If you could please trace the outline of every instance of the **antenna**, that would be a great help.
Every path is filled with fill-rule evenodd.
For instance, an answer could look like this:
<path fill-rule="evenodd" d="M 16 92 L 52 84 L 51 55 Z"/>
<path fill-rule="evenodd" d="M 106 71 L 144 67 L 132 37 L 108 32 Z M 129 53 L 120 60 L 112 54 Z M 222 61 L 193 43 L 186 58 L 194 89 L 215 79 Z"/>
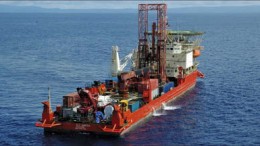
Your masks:
<path fill-rule="evenodd" d="M 48 100 L 50 109 L 51 111 L 51 94 L 50 87 L 48 87 Z"/>

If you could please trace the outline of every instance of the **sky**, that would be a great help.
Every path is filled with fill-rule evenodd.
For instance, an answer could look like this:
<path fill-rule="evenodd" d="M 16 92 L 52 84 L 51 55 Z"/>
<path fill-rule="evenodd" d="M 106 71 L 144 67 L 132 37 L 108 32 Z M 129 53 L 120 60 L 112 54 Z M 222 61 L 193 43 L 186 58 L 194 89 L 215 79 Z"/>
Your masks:
<path fill-rule="evenodd" d="M 260 5 L 260 1 L 165 1 L 142 1 L 36 1 L 30 0 L 32 1 L 0 1 L 0 5 L 1 4 L 12 6 L 34 6 L 44 8 L 49 8 L 70 9 L 136 9 L 138 4 L 141 3 L 152 3 L 154 2 L 159 3 L 163 2 L 167 3 L 169 9 L 170 8 L 191 7 L 205 7 L 226 6 L 237 6 Z"/>

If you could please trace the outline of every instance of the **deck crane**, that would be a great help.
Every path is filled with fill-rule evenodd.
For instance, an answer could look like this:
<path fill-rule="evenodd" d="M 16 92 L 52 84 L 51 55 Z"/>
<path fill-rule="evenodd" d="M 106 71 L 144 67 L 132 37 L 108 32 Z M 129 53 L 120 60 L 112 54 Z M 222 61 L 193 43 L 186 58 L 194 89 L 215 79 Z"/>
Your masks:
<path fill-rule="evenodd" d="M 125 58 L 119 59 L 119 52 L 118 54 L 119 49 L 118 46 L 112 46 L 112 67 L 111 65 L 112 76 L 116 76 L 124 70 L 124 69 L 128 64 L 131 59 L 132 61 L 132 58 L 134 51 L 131 52 L 124 57 Z"/>

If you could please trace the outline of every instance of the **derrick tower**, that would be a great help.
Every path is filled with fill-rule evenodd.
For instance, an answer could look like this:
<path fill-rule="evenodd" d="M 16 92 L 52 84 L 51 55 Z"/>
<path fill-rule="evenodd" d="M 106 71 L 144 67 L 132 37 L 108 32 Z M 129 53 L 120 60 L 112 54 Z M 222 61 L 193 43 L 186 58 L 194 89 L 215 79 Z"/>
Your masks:
<path fill-rule="evenodd" d="M 138 9 L 138 36 L 139 40 L 138 47 L 138 61 L 137 68 L 141 69 L 142 68 L 148 67 L 155 66 L 155 70 L 151 73 L 151 76 L 160 76 L 160 77 L 164 82 L 166 79 L 165 65 L 166 63 L 166 50 L 167 28 L 167 13 L 166 15 L 167 5 L 165 4 L 139 4 Z M 147 13 L 150 11 L 155 11 L 156 13 L 156 21 L 152 23 L 152 37 L 150 40 L 148 37 L 148 23 L 150 23 L 148 18 L 149 14 Z"/>

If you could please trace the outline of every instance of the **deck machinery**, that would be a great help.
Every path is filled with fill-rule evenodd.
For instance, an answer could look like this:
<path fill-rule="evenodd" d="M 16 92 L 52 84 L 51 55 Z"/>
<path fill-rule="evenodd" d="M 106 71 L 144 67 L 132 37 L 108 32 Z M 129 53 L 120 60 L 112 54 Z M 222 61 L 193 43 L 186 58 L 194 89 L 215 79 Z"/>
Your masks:
<path fill-rule="evenodd" d="M 120 69 L 119 62 L 118 48 L 113 46 L 112 65 L 113 75 L 117 77 L 117 80 L 108 79 L 103 82 L 99 81 L 94 81 L 92 85 L 82 88 L 77 88 L 76 92 L 71 93 L 63 96 L 63 104 L 56 106 L 56 110 L 53 112 L 50 105 L 50 100 L 43 102 L 44 106 L 42 116 L 36 124 L 37 127 L 42 127 L 47 132 L 81 132 L 114 135 L 121 135 L 150 115 L 155 110 L 159 109 L 162 104 L 170 101 L 184 93 L 195 85 L 197 77 L 205 77 L 202 73 L 197 70 L 198 64 L 195 59 L 200 55 L 200 50 L 204 48 L 199 45 L 200 39 L 197 38 L 204 33 L 199 32 L 185 31 L 173 31 L 167 29 L 168 22 L 167 19 L 167 4 L 139 4 L 138 23 L 138 36 L 139 38 L 138 47 L 133 54 L 127 57 L 133 60 L 132 70 L 125 72 Z M 155 20 L 149 28 L 148 21 L 149 11 L 155 11 L 156 15 L 156 22 Z"/>

